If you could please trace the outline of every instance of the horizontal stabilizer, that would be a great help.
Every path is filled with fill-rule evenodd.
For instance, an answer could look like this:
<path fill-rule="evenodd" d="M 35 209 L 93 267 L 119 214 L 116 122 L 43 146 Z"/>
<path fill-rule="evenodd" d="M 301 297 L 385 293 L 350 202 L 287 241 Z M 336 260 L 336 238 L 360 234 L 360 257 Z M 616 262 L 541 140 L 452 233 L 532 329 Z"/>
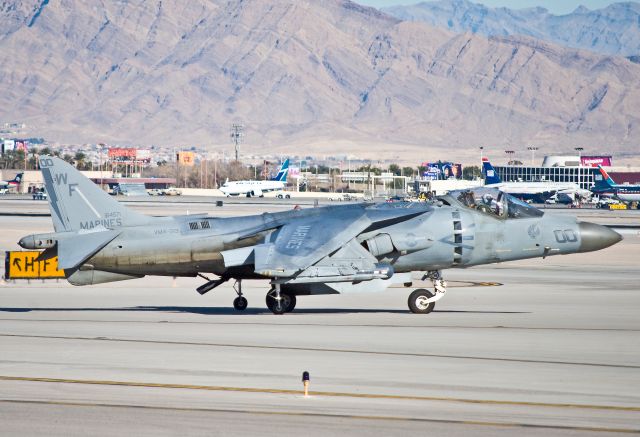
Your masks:
<path fill-rule="evenodd" d="M 120 234 L 120 230 L 106 230 L 102 231 L 79 234 L 59 240 L 57 249 L 58 257 L 58 267 L 61 269 L 72 269 L 77 267 L 96 253 L 114 239 Z"/>

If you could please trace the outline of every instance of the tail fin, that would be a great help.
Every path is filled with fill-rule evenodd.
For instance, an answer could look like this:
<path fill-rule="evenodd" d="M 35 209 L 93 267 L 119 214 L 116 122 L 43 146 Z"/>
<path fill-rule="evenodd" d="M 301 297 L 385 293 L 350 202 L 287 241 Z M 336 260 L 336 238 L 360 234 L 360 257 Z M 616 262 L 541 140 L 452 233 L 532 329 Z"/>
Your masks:
<path fill-rule="evenodd" d="M 149 217 L 129 210 L 101 189 L 72 166 L 60 158 L 48 156 L 41 156 L 39 162 L 49 199 L 49 203 L 54 226 L 55 232 L 90 230 L 95 228 L 104 229 L 111 229 L 120 227 L 148 223 Z"/>
<path fill-rule="evenodd" d="M 6 181 L 0 181 L 0 185 L 4 187 L 19 185 L 23 176 L 23 173 L 17 173 L 14 177 L 13 179 Z"/>
<path fill-rule="evenodd" d="M 490 184 L 496 184 L 502 182 L 501 178 L 497 175 L 493 167 L 487 158 L 483 158 L 482 162 L 483 168 L 483 173 L 485 176 L 485 184 L 489 185 Z"/>
<path fill-rule="evenodd" d="M 601 165 L 597 166 L 601 174 L 596 174 L 594 178 L 595 180 L 595 188 L 605 189 L 609 189 L 614 187 L 617 185 Z"/>
<path fill-rule="evenodd" d="M 278 173 L 274 179 L 273 180 L 275 181 L 286 182 L 287 178 L 289 163 L 289 159 L 286 159 L 283 163 Z"/>

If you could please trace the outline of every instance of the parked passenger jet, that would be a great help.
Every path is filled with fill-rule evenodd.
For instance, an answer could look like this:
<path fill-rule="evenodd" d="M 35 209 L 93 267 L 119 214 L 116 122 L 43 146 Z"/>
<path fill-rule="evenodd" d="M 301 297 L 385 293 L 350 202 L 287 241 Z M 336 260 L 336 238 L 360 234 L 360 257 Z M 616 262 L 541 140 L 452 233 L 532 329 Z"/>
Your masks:
<path fill-rule="evenodd" d="M 272 180 L 252 180 L 230 181 L 225 182 L 220 189 L 227 197 L 230 196 L 246 195 L 247 197 L 251 197 L 255 196 L 262 197 L 264 192 L 275 191 L 280 191 L 285 188 L 289 164 L 289 159 L 286 159 L 282 165 L 277 175 Z"/>
<path fill-rule="evenodd" d="M 497 174 L 487 158 L 483 158 L 483 173 L 485 176 L 485 187 L 492 188 L 496 188 L 504 192 L 524 200 L 530 200 L 541 203 L 553 196 L 557 194 L 566 194 L 574 197 L 577 195 L 584 198 L 590 197 L 591 193 L 589 190 L 581 189 L 578 184 L 566 182 L 555 182 L 551 181 L 545 182 L 503 182 Z"/>
<path fill-rule="evenodd" d="M 615 182 L 601 166 L 598 166 L 600 174 L 595 174 L 595 185 L 591 191 L 595 194 L 602 196 L 609 196 L 617 198 L 624 202 L 629 202 L 640 201 L 640 185 L 622 184 L 616 184 Z"/>
<path fill-rule="evenodd" d="M 0 181 L 0 189 L 8 189 L 12 187 L 17 188 L 20 183 L 23 176 L 23 173 L 18 173 L 14 178 L 14 179 L 7 181 Z"/>

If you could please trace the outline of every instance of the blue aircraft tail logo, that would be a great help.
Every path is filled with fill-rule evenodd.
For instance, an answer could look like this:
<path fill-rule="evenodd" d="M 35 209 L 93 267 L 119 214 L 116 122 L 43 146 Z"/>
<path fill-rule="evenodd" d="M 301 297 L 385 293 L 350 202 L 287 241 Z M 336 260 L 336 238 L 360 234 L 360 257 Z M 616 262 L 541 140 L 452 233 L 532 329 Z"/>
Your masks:
<path fill-rule="evenodd" d="M 609 189 L 615 186 L 616 184 L 602 167 L 598 165 L 599 174 L 594 174 L 595 188 L 598 189 Z"/>
<path fill-rule="evenodd" d="M 483 158 L 483 163 L 482 161 L 483 168 L 483 172 L 485 176 L 485 184 L 489 185 L 490 184 L 494 184 L 501 183 L 502 181 L 495 171 L 493 167 L 487 158 Z"/>
<path fill-rule="evenodd" d="M 289 163 L 289 159 L 286 159 L 283 163 L 278 173 L 273 180 L 275 181 L 286 182 L 287 178 Z"/>

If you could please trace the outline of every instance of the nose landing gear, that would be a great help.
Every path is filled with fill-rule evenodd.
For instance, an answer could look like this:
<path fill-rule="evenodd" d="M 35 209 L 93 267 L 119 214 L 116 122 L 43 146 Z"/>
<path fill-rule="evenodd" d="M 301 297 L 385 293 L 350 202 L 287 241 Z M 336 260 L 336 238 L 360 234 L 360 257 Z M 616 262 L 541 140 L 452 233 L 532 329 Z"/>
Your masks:
<path fill-rule="evenodd" d="M 418 314 L 427 314 L 433 311 L 435 306 L 435 302 L 442 298 L 446 292 L 446 282 L 442 277 L 440 271 L 430 271 L 424 275 L 422 279 L 431 279 L 435 293 L 425 289 L 418 289 L 411 293 L 408 299 L 408 305 L 411 312 Z"/>

